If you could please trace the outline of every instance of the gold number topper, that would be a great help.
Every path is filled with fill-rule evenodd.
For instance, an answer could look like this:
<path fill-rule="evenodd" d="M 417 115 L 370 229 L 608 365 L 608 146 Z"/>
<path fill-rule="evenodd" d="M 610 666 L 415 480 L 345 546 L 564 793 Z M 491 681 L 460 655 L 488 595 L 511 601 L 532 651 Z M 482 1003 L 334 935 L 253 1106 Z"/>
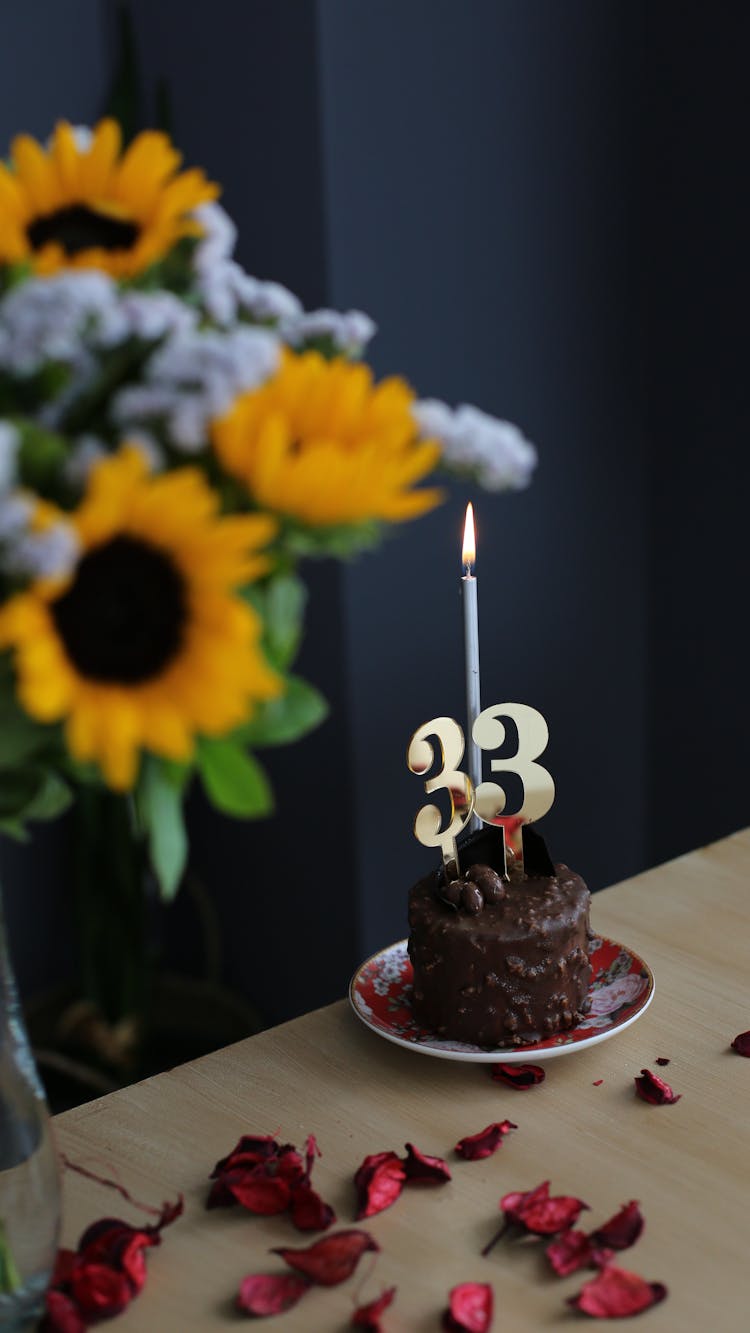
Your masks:
<path fill-rule="evenodd" d="M 440 741 L 443 763 L 439 772 L 425 782 L 426 793 L 447 788 L 451 802 L 451 818 L 446 828 L 441 829 L 442 817 L 437 805 L 426 805 L 419 810 L 414 823 L 415 836 L 424 846 L 440 846 L 447 877 L 452 878 L 458 874 L 456 839 L 474 812 L 486 824 L 500 824 L 506 803 L 506 792 L 500 782 L 483 782 L 474 790 L 470 778 L 458 768 L 464 755 L 464 732 L 455 720 L 443 716 L 423 724 L 411 738 L 407 758 L 409 769 L 420 776 L 430 771 L 435 759 L 435 751 L 427 738 L 434 736 Z M 511 773 L 520 777 L 523 787 L 523 802 L 516 815 L 521 824 L 539 819 L 551 808 L 556 792 L 550 772 L 536 761 L 546 748 L 549 735 L 545 719 L 538 711 L 524 704 L 506 703 L 489 706 L 475 719 L 472 730 L 473 741 L 486 753 L 501 748 L 507 737 L 502 718 L 510 719 L 516 727 L 519 742 L 514 756 L 491 760 L 491 771 L 496 774 Z"/>

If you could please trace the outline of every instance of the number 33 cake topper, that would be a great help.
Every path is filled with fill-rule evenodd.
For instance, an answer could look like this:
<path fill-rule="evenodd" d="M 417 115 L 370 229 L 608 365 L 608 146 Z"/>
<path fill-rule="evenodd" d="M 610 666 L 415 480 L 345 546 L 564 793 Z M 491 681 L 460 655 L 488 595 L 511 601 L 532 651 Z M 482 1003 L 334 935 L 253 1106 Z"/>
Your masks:
<path fill-rule="evenodd" d="M 414 825 L 415 836 L 426 847 L 440 847 L 446 875 L 450 880 L 458 875 L 457 837 L 474 814 L 485 824 L 503 826 L 507 795 L 501 775 L 515 775 L 523 787 L 523 803 L 512 813 L 519 826 L 541 818 L 552 806 L 555 794 L 553 777 L 537 760 L 547 747 L 549 732 L 544 716 L 528 705 L 512 702 L 488 706 L 475 718 L 472 729 L 472 741 L 483 752 L 493 752 L 504 746 L 507 738 L 506 719 L 515 725 L 517 744 L 514 755 L 491 759 L 490 769 L 501 781 L 483 781 L 475 786 L 461 767 L 465 750 L 464 734 L 459 724 L 450 717 L 438 717 L 423 724 L 412 734 L 407 753 L 408 768 L 422 778 L 431 773 L 436 762 L 435 738 L 439 744 L 441 762 L 438 770 L 426 778 L 424 784 L 427 795 L 443 790 L 449 792 L 450 818 L 443 828 L 443 815 L 437 804 L 426 804 L 418 811 Z M 522 855 L 519 838 L 518 854 Z"/>

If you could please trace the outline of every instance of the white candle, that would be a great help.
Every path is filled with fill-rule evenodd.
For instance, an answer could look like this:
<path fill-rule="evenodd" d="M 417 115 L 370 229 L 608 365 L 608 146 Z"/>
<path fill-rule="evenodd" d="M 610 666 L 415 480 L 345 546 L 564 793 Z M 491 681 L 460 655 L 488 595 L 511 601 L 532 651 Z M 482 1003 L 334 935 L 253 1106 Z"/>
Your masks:
<path fill-rule="evenodd" d="M 474 721 L 481 711 L 478 621 L 477 580 L 471 571 L 476 560 L 476 542 L 474 526 L 473 507 L 470 502 L 467 506 L 462 553 L 462 562 L 465 572 L 461 580 L 463 601 L 465 646 L 467 721 L 466 735 L 469 772 L 475 791 L 482 780 L 481 751 L 471 738 Z M 475 814 L 470 824 L 473 830 L 481 827 L 481 822 Z"/>

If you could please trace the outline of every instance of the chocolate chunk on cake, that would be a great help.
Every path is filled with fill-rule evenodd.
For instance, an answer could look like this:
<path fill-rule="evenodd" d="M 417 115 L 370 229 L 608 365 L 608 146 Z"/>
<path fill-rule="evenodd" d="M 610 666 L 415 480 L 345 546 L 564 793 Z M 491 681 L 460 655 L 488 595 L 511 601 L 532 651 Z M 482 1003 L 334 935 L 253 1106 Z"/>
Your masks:
<path fill-rule="evenodd" d="M 496 830 L 488 829 L 471 836 L 460 850 L 461 864 L 467 867 L 459 879 L 447 883 L 442 869 L 414 884 L 409 896 L 409 953 L 414 969 L 413 1012 L 417 1021 L 440 1037 L 488 1048 L 526 1045 L 575 1027 L 589 1008 L 588 991 L 591 978 L 589 912 L 590 894 L 582 879 L 564 864 L 549 865 L 554 874 L 540 874 L 528 860 L 530 873 L 511 870 L 508 880 L 502 877 L 502 841 Z"/>

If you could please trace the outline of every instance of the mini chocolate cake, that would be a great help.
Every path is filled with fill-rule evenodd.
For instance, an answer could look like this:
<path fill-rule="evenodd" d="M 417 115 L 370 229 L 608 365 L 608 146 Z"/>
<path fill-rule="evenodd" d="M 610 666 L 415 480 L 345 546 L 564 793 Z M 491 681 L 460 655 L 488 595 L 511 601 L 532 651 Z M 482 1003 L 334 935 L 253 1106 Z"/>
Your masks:
<path fill-rule="evenodd" d="M 511 870 L 508 880 L 502 878 L 502 839 L 490 827 L 471 836 L 459 850 L 461 866 L 467 868 L 459 879 L 447 884 L 442 869 L 419 881 L 409 892 L 409 950 L 414 972 L 413 1011 L 418 1022 L 441 1037 L 489 1048 L 530 1044 L 575 1026 L 591 1006 L 587 996 L 591 976 L 589 914 L 590 894 L 582 879 L 562 863 L 553 866 L 538 835 L 535 840 L 542 849 L 542 858 L 525 855 L 527 873 Z"/>

